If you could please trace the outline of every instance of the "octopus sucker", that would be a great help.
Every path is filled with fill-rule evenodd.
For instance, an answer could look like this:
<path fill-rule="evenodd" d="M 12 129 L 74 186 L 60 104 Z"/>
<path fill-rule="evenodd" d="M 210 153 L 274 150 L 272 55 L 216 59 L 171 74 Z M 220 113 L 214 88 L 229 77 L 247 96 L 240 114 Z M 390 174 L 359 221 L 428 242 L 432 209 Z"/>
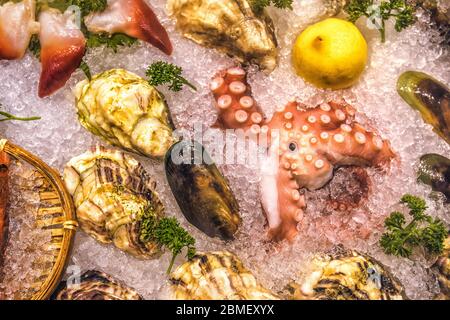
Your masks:
<path fill-rule="evenodd" d="M 218 252 L 198 253 L 189 261 L 178 267 L 170 276 L 174 298 L 181 300 L 280 300 L 279 296 L 260 285 L 254 276 L 243 264 L 240 259 L 233 254 L 227 251 Z"/>
<path fill-rule="evenodd" d="M 50 95 L 65 85 L 74 71 L 79 67 L 86 50 L 86 40 L 82 32 L 76 24 L 74 14 L 69 10 L 63 13 L 56 9 L 48 9 L 40 13 L 39 20 L 41 27 L 39 34 L 39 38 L 41 46 L 41 59 L 42 69 L 39 84 L 38 96 L 42 98 Z"/>
<path fill-rule="evenodd" d="M 20 2 L 8 2 L 0 6 L 0 60 L 4 59 L 9 60 L 21 59 L 26 52 L 32 35 L 39 32 L 39 23 L 35 20 L 36 6 L 36 0 L 24 0 Z"/>
<path fill-rule="evenodd" d="M 365 127 L 355 121 L 356 110 L 345 102 L 332 101 L 310 108 L 293 100 L 286 105 L 278 108 L 271 119 L 266 118 L 253 97 L 242 68 L 234 67 L 231 72 L 226 70 L 218 73 L 213 79 L 210 86 L 216 101 L 218 116 L 217 124 L 226 129 L 241 129 L 255 131 L 255 126 L 268 128 L 263 132 L 270 138 L 267 158 L 262 165 L 261 200 L 269 225 L 269 235 L 276 240 L 293 240 L 298 232 L 298 222 L 302 223 L 303 212 L 306 205 L 304 198 L 296 192 L 301 189 L 315 190 L 321 188 L 332 179 L 334 169 L 343 166 L 351 166 L 364 167 L 369 166 L 382 167 L 388 165 L 395 156 L 388 141 L 384 140 L 369 128 Z M 239 101 L 244 97 L 253 102 L 242 105 Z M 235 73 L 239 75 L 239 81 L 232 77 Z M 257 116 L 247 116 L 250 114 L 257 114 Z"/>
<path fill-rule="evenodd" d="M 52 296 L 52 300 L 142 300 L 142 297 L 133 289 L 128 287 L 122 282 L 105 273 L 93 270 L 89 270 L 81 275 L 80 282 L 70 285 L 65 281 L 61 282 L 56 291 Z"/>
<path fill-rule="evenodd" d="M 108 0 L 107 7 L 104 12 L 92 13 L 84 19 L 86 26 L 90 32 L 97 33 L 106 33 L 110 34 L 119 33 L 123 33 L 149 43 L 159 49 L 167 55 L 171 55 L 173 48 L 168 35 L 165 29 L 161 24 L 153 11 L 144 0 Z"/>
<path fill-rule="evenodd" d="M 0 268 L 2 264 L 3 256 L 7 240 L 8 228 L 8 220 L 7 207 L 9 194 L 8 177 L 8 168 L 10 164 L 10 160 L 8 156 L 5 152 L 0 151 Z"/>

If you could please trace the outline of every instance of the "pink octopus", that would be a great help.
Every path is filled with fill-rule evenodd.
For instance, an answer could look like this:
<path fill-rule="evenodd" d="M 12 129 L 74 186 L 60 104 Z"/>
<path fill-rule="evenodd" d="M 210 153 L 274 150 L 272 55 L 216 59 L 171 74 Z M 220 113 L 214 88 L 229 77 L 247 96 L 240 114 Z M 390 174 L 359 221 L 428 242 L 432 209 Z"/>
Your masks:
<path fill-rule="evenodd" d="M 283 107 L 279 107 L 271 119 L 267 121 L 253 98 L 246 80 L 246 73 L 241 67 L 234 67 L 220 73 L 211 81 L 210 88 L 214 95 L 219 114 L 217 123 L 224 128 L 249 130 L 255 134 L 266 134 L 270 137 L 269 156 L 262 169 L 261 194 L 262 204 L 268 221 L 270 237 L 278 242 L 284 239 L 293 241 L 298 232 L 298 224 L 304 220 L 305 198 L 299 191 L 303 188 L 314 190 L 321 188 L 332 179 L 334 167 L 347 165 L 362 166 L 381 166 L 390 162 L 395 156 L 388 143 L 376 134 L 367 130 L 355 121 L 355 109 L 348 104 L 330 101 L 313 108 L 308 108 L 302 104 L 292 101 Z"/>

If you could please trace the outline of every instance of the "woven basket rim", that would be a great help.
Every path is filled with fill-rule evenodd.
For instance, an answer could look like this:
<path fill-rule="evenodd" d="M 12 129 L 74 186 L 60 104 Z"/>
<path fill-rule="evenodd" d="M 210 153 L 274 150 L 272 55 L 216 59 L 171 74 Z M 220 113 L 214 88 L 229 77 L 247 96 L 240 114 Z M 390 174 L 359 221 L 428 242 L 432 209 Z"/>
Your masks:
<path fill-rule="evenodd" d="M 22 148 L 12 143 L 5 139 L 0 139 L 0 150 L 18 159 L 26 162 L 32 166 L 45 177 L 58 194 L 64 214 L 63 235 L 62 245 L 55 262 L 49 275 L 42 284 L 39 290 L 30 298 L 33 300 L 44 300 L 49 299 L 61 280 L 66 267 L 68 263 L 73 244 L 74 238 L 78 225 L 76 218 L 75 210 L 71 196 L 67 190 L 57 170 L 54 170 L 38 157 Z"/>

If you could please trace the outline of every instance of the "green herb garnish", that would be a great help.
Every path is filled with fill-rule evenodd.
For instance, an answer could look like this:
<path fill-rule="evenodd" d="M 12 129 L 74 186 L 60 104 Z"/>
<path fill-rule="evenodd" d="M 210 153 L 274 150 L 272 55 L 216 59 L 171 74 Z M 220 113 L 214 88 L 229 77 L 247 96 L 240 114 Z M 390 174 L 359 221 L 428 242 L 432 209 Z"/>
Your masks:
<path fill-rule="evenodd" d="M 42 118 L 40 117 L 19 117 L 6 112 L 0 110 L 0 122 L 9 121 L 30 121 L 39 120 Z M 0 109 L 2 107 L 1 103 L 0 105 Z"/>
<path fill-rule="evenodd" d="M 143 216 L 140 231 L 140 241 L 145 242 L 153 241 L 165 247 L 172 252 L 172 258 L 166 273 L 171 272 L 175 259 L 181 252 L 183 248 L 187 247 L 187 254 L 186 256 L 189 260 L 193 258 L 196 252 L 195 245 L 195 240 L 185 229 L 181 227 L 178 221 L 174 218 L 170 218 L 166 217 L 159 219 L 155 217 L 151 210 L 148 210 Z"/>
<path fill-rule="evenodd" d="M 382 42 L 384 43 L 386 38 L 385 33 L 385 22 L 391 17 L 395 18 L 395 30 L 399 32 L 411 25 L 414 24 L 415 20 L 414 13 L 415 9 L 404 0 L 395 0 L 383 1 L 379 4 L 377 4 L 372 0 L 352 0 L 344 7 L 344 11 L 349 14 L 349 21 L 355 23 L 360 17 L 365 16 L 372 22 L 372 24 L 377 26 L 381 36 Z M 377 21 L 380 21 L 381 25 L 377 25 Z"/>
<path fill-rule="evenodd" d="M 282 9 L 288 9 L 292 10 L 293 8 L 292 6 L 293 0 L 252 0 L 252 4 L 253 8 L 257 11 L 261 11 L 266 7 L 270 6 L 272 4 L 276 7 Z"/>
<path fill-rule="evenodd" d="M 29 49 L 36 58 L 40 59 L 40 56 L 41 48 L 39 40 L 38 35 L 34 34 L 31 38 L 29 45 Z"/>
<path fill-rule="evenodd" d="M 70 6 L 76 6 L 80 8 L 81 14 L 83 17 L 93 12 L 100 12 L 105 10 L 107 6 L 107 0 L 43 0 L 39 1 L 40 5 L 39 9 L 46 6 L 60 10 L 61 12 L 65 12 Z"/>
<path fill-rule="evenodd" d="M 182 76 L 182 68 L 177 66 L 173 64 L 162 61 L 158 61 L 149 66 L 146 73 L 148 80 L 151 85 L 156 86 L 164 84 L 169 84 L 169 89 L 176 92 L 181 91 L 183 85 L 187 85 L 193 89 L 193 90 L 197 91 L 197 88 Z"/>
<path fill-rule="evenodd" d="M 442 254 L 444 247 L 444 241 L 447 236 L 447 230 L 443 223 L 440 219 L 429 216 L 425 214 L 427 207 L 425 201 L 418 197 L 407 194 L 401 198 L 401 203 L 406 204 L 410 211 L 409 213 L 412 218 L 411 222 L 405 226 L 406 222 L 406 218 L 402 213 L 397 211 L 392 213 L 385 221 L 385 228 L 388 230 L 381 236 L 380 245 L 383 249 L 385 253 L 403 257 L 409 257 L 412 253 L 413 248 L 417 246 L 423 246 L 430 254 Z"/>
<path fill-rule="evenodd" d="M 94 48 L 102 46 L 107 46 L 105 47 L 112 49 L 116 53 L 120 46 L 126 46 L 130 47 L 137 42 L 137 39 L 124 34 L 118 33 L 112 35 L 104 34 L 96 34 L 89 32 L 85 32 L 86 37 L 87 41 L 87 46 L 90 48 Z"/>

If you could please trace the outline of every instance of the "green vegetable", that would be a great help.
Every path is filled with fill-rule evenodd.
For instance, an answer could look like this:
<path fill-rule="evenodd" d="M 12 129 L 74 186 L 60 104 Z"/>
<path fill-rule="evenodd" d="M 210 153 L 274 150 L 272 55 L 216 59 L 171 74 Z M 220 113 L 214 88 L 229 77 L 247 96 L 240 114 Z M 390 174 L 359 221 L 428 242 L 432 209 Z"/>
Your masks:
<path fill-rule="evenodd" d="M 94 48 L 102 46 L 107 46 L 105 47 L 112 49 L 116 53 L 120 46 L 126 46 L 130 47 L 138 41 L 136 39 L 124 34 L 118 33 L 112 35 L 104 34 L 96 34 L 86 31 L 85 34 L 87 41 L 87 46 L 90 48 Z"/>
<path fill-rule="evenodd" d="M 379 31 L 381 35 L 382 42 L 384 43 L 386 38 L 385 33 L 385 22 L 392 17 L 396 19 L 395 26 L 395 30 L 399 32 L 411 25 L 414 24 L 415 20 L 414 13 L 415 9 L 404 0 L 395 0 L 383 1 L 379 4 L 377 4 L 372 0 L 352 0 L 345 6 L 344 10 L 349 14 L 349 21 L 355 23 L 360 17 L 365 16 L 375 25 L 377 25 L 377 21 L 381 19 L 381 26 L 379 26 Z"/>
<path fill-rule="evenodd" d="M 156 86 L 164 84 L 169 84 L 169 89 L 176 92 L 180 91 L 182 89 L 183 85 L 187 85 L 196 91 L 198 89 L 182 76 L 182 68 L 177 66 L 173 64 L 162 61 L 158 61 L 149 66 L 146 73 L 148 80 L 151 85 Z"/>
<path fill-rule="evenodd" d="M 41 1 L 38 1 L 40 7 L 38 7 L 39 10 L 43 7 L 47 6 L 52 8 L 56 8 L 62 12 L 64 12 L 71 6 L 75 6 L 79 7 L 81 12 L 82 16 L 85 16 L 93 12 L 100 12 L 105 10 L 107 6 L 107 0 L 45 0 Z"/>
<path fill-rule="evenodd" d="M 441 220 L 437 218 L 433 218 L 425 214 L 427 207 L 423 199 L 407 194 L 401 198 L 401 203 L 406 204 L 410 211 L 409 213 L 412 218 L 411 222 L 405 226 L 406 222 L 405 216 L 400 212 L 392 212 L 390 216 L 385 220 L 385 228 L 388 230 L 381 236 L 380 245 L 383 249 L 385 253 L 403 257 L 409 257 L 412 253 L 413 248 L 417 246 L 423 246 L 430 254 L 442 254 L 444 247 L 444 241 L 447 236 L 447 232 L 446 228 Z"/>
<path fill-rule="evenodd" d="M 93 78 L 92 77 L 89 66 L 87 64 L 84 60 L 82 60 L 80 65 L 79 67 L 83 72 L 85 74 L 89 81 Z"/>
<path fill-rule="evenodd" d="M 172 258 L 169 266 L 167 270 L 167 274 L 171 272 L 175 259 L 181 252 L 183 248 L 187 247 L 187 258 L 192 259 L 196 253 L 195 244 L 195 239 L 184 229 L 180 225 L 178 221 L 174 218 L 169 218 L 165 217 L 160 219 L 156 218 L 154 214 L 150 210 L 144 213 L 140 231 L 140 240 L 143 242 L 154 241 L 160 245 L 165 247 L 172 252 Z"/>
<path fill-rule="evenodd" d="M 31 38 L 29 45 L 29 49 L 33 54 L 36 58 L 40 59 L 40 54 L 41 48 L 39 40 L 38 35 L 34 34 Z"/>
<path fill-rule="evenodd" d="M 252 0 L 252 5 L 255 10 L 260 11 L 269 6 L 272 4 L 276 7 L 282 9 L 288 9 L 293 10 L 292 6 L 293 0 Z"/>
<path fill-rule="evenodd" d="M 0 110 L 0 116 L 3 116 L 1 117 L 0 118 L 0 122 L 9 121 L 13 121 L 11 120 L 18 121 L 30 121 L 39 120 L 42 118 L 40 117 L 29 117 L 25 118 L 21 117 L 18 117 L 6 112 Z M 0 105 L 0 109 L 2 107 L 1 103 Z"/>

